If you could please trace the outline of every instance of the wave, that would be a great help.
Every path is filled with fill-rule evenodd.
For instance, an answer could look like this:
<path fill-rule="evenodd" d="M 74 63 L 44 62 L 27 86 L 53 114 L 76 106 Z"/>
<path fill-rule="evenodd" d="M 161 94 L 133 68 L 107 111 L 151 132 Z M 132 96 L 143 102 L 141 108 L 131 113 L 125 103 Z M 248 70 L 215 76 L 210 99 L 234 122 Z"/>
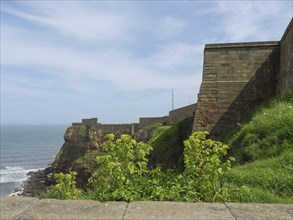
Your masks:
<path fill-rule="evenodd" d="M 27 179 L 28 178 L 27 174 L 32 171 L 34 172 L 45 168 L 31 169 L 24 169 L 21 167 L 11 167 L 7 166 L 9 167 L 1 167 L 0 172 L 0 183 L 10 183 L 21 182 Z"/>

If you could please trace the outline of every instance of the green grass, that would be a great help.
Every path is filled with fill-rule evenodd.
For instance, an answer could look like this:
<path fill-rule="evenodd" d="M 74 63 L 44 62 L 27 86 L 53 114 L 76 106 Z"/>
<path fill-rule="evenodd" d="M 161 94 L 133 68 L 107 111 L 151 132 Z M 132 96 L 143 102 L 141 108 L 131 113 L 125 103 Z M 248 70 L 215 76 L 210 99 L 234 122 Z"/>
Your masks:
<path fill-rule="evenodd" d="M 189 117 L 167 129 L 149 143 L 154 149 L 150 154 L 149 163 L 151 167 L 159 166 L 163 169 L 174 169 L 181 172 L 184 168 L 183 155 L 183 151 L 184 147 L 183 142 L 185 140 L 190 136 L 192 129 L 193 121 L 193 117 Z"/>
<path fill-rule="evenodd" d="M 238 202 L 252 202 L 275 203 L 293 203 L 293 111 L 293 91 L 284 95 L 276 97 L 264 103 L 256 109 L 255 113 L 247 117 L 245 121 L 241 123 L 242 127 L 234 130 L 224 138 L 224 142 L 231 146 L 228 156 L 234 156 L 237 162 L 234 168 L 227 173 L 226 177 L 226 182 L 230 190 L 229 201 Z"/>
<path fill-rule="evenodd" d="M 153 131 L 152 136 L 148 142 L 150 143 L 154 142 L 157 138 L 167 130 L 173 126 L 167 125 L 164 126 L 161 126 L 157 128 Z"/>
<path fill-rule="evenodd" d="M 236 166 L 227 173 L 225 177 L 228 187 L 231 191 L 230 192 L 229 201 L 235 202 L 251 202 L 274 203 L 293 203 L 293 175 L 292 177 L 293 169 L 292 159 L 293 157 L 293 150 L 283 152 L 280 156 L 272 158 L 257 161 L 243 165 Z"/>
<path fill-rule="evenodd" d="M 240 130 L 233 130 L 234 134 L 229 134 L 224 140 L 224 142 L 231 146 L 230 155 L 235 157 L 240 164 L 246 163 L 245 162 L 274 157 L 279 155 L 283 152 L 293 147 L 293 90 L 286 95 L 280 96 L 268 101 L 258 108 L 256 112 L 252 116 L 250 120 L 246 122 Z"/>
<path fill-rule="evenodd" d="M 222 191 L 227 193 L 222 197 L 225 202 L 266 203 L 282 203 L 293 204 L 293 96 L 293 90 L 286 94 L 267 101 L 257 108 L 254 114 L 248 116 L 244 121 L 240 122 L 243 126 L 233 129 L 222 141 L 231 147 L 227 156 L 232 156 L 236 158 L 236 162 L 233 166 L 231 170 L 224 174 L 224 185 L 226 188 Z M 136 134 L 136 139 L 146 139 L 153 148 L 149 156 L 149 168 L 160 166 L 163 172 L 168 174 L 168 175 L 161 180 L 168 180 L 167 176 L 172 178 L 166 171 L 166 169 L 173 169 L 178 172 L 172 172 L 175 176 L 184 170 L 183 153 L 184 146 L 183 141 L 187 139 L 191 133 L 194 118 L 190 117 L 170 127 L 164 126 L 160 123 L 153 124 L 142 129 Z M 73 160 L 78 155 L 82 159 L 77 159 L 75 163 L 92 165 L 94 159 L 100 152 L 94 151 L 90 153 L 85 151 L 83 155 L 79 155 L 80 152 L 71 152 L 67 156 Z M 194 186 L 189 193 L 194 193 Z M 150 190 L 154 190 L 153 182 Z M 183 187 L 188 187 L 190 182 Z M 174 186 L 179 183 L 174 182 Z M 162 193 L 158 191 L 160 197 Z M 181 201 L 179 197 L 177 201 Z"/>
<path fill-rule="evenodd" d="M 157 122 L 152 124 L 151 124 L 144 127 L 140 129 L 135 133 L 134 137 L 137 141 L 141 142 L 139 141 L 146 142 L 144 143 L 151 141 L 149 140 L 153 140 L 163 132 L 172 126 L 168 126 L 164 125 L 165 124 L 161 122 Z"/>

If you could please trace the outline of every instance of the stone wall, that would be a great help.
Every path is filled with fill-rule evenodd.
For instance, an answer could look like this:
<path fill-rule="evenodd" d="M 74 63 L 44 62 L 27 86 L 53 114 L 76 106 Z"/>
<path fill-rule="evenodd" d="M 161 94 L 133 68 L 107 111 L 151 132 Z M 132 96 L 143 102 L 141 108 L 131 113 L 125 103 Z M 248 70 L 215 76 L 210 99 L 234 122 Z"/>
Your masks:
<path fill-rule="evenodd" d="M 89 119 L 82 119 L 82 124 L 88 126 L 96 126 L 98 122 L 98 119 L 96 118 L 93 118 Z"/>
<path fill-rule="evenodd" d="M 192 104 L 184 107 L 173 110 L 169 112 L 169 124 L 175 124 L 183 120 L 188 117 L 193 116 L 195 112 L 196 104 Z"/>
<path fill-rule="evenodd" d="M 204 55 L 204 60 L 203 79 L 198 96 L 198 102 L 196 107 L 193 131 L 206 130 L 210 132 L 212 137 L 219 138 L 235 125 L 264 100 L 273 96 L 287 91 L 293 88 L 293 18 L 291 20 L 280 42 L 265 42 L 243 43 L 221 44 L 210 44 L 206 45 Z"/>
<path fill-rule="evenodd" d="M 83 124 L 82 123 L 78 123 L 74 122 L 73 124 L 72 122 L 72 126 L 82 126 Z"/>
<path fill-rule="evenodd" d="M 130 124 L 99 124 L 98 127 L 104 133 L 120 133 L 133 135 L 138 129 L 138 123 L 134 123 Z"/>
<path fill-rule="evenodd" d="M 139 128 L 145 127 L 146 126 L 157 122 L 161 122 L 165 124 L 168 124 L 169 122 L 169 117 L 167 116 L 163 116 L 165 117 L 143 117 L 139 118 Z"/>
<path fill-rule="evenodd" d="M 280 42 L 280 68 L 279 73 L 277 77 L 277 93 L 280 93 L 288 91 L 288 90 L 293 88 L 293 19 L 291 19 L 291 21 L 282 38 Z"/>
<path fill-rule="evenodd" d="M 77 122 L 72 123 L 72 126 L 81 126 L 83 125 L 92 127 L 90 126 L 97 126 L 98 124 L 98 118 L 91 118 L 89 119 L 82 119 L 82 122 L 81 123 Z"/>
<path fill-rule="evenodd" d="M 201 84 L 195 115 L 193 131 L 202 130 L 210 131 L 212 137 L 217 138 L 224 134 L 241 120 L 245 116 L 250 112 L 260 103 L 264 100 L 275 95 L 276 87 L 275 77 L 278 71 L 279 55 L 279 51 L 278 42 L 256 42 L 252 43 L 218 44 L 209 44 L 205 46 L 204 59 L 203 80 Z"/>

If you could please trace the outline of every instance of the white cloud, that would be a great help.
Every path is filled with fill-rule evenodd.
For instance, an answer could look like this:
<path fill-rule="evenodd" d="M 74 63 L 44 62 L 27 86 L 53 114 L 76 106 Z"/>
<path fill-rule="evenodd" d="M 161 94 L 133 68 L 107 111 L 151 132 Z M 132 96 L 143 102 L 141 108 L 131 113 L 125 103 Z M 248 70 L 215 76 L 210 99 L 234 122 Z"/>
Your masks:
<path fill-rule="evenodd" d="M 54 44 L 46 42 L 46 39 L 39 39 L 35 40 L 34 32 L 30 32 L 4 25 L 3 29 L 4 34 L 0 37 L 5 43 L 2 48 L 2 52 L 3 56 L 2 61 L 4 65 L 11 66 L 16 66 L 20 68 L 39 69 L 50 69 L 50 74 L 55 75 L 62 73 L 62 77 L 75 78 L 79 81 L 82 78 L 88 78 L 91 80 L 97 80 L 108 81 L 126 88 L 138 89 L 145 88 L 161 87 L 162 85 L 156 83 L 164 80 L 168 71 L 186 67 L 192 67 L 195 63 L 194 55 L 196 51 L 194 45 L 190 44 L 178 43 L 162 46 L 156 54 L 151 54 L 151 58 L 134 59 L 132 54 L 129 51 L 113 47 L 104 48 L 100 52 L 98 47 L 96 52 L 85 50 L 81 50 L 74 47 L 66 47 L 60 44 Z M 143 79 L 138 82 L 128 81 L 137 77 Z M 160 71 L 152 68 L 153 64 L 161 69 Z M 167 81 L 173 81 L 170 77 Z M 202 53 L 201 50 L 196 52 Z"/>
<path fill-rule="evenodd" d="M 57 33 L 66 37 L 84 41 L 87 40 L 97 40 L 101 42 L 105 41 L 124 40 L 130 40 L 129 30 L 133 27 L 134 23 L 131 17 L 131 11 L 121 11 L 115 10 L 109 11 L 104 11 L 102 7 L 87 7 L 79 2 L 68 2 L 58 2 L 58 4 L 54 4 L 51 2 L 26 2 L 25 5 L 29 7 L 30 10 L 21 10 L 7 6 L 3 6 L 2 10 L 5 12 L 18 17 L 41 27 L 42 28 L 48 28 Z M 98 6 L 103 6 L 103 4 L 99 4 Z"/>
<path fill-rule="evenodd" d="M 134 122 L 140 116 L 158 116 L 167 114 L 171 105 L 171 88 L 175 90 L 175 107 L 181 107 L 195 102 L 201 81 L 203 58 L 203 42 L 210 43 L 206 39 L 213 39 L 215 43 L 221 39 L 232 41 L 268 38 L 285 30 L 274 31 L 279 22 L 287 22 L 287 15 L 277 17 L 285 7 L 271 3 L 265 8 L 271 12 L 264 12 L 259 5 L 251 4 L 216 2 L 212 8 L 208 8 L 197 15 L 192 10 L 181 16 L 176 7 L 167 7 L 165 2 L 157 3 L 86 1 L 63 1 L 59 2 L 41 1 L 25 1 L 12 4 L 8 1 L 1 5 L 1 75 L 1 109 L 5 123 L 11 122 L 14 114 L 18 114 L 17 109 L 23 109 L 28 118 L 30 114 L 36 123 L 48 122 L 53 123 L 64 121 L 69 122 L 85 117 L 97 116 L 104 122 Z M 198 21 L 196 17 L 204 14 L 208 17 L 210 27 L 205 28 L 206 20 Z M 180 2 L 181 10 L 185 7 L 196 7 L 196 3 Z M 217 21 L 217 29 L 212 21 Z M 146 4 L 154 6 L 144 8 Z"/>
<path fill-rule="evenodd" d="M 227 1 L 218 1 L 216 5 L 215 13 L 220 14 L 224 18 L 219 21 L 219 25 L 216 29 L 220 32 L 224 31 L 226 35 L 226 41 L 230 42 L 249 41 L 261 41 L 280 40 L 281 36 L 279 35 L 284 33 L 283 27 L 287 25 L 289 21 L 292 17 L 292 2 L 288 1 L 233 1 L 235 2 Z"/>

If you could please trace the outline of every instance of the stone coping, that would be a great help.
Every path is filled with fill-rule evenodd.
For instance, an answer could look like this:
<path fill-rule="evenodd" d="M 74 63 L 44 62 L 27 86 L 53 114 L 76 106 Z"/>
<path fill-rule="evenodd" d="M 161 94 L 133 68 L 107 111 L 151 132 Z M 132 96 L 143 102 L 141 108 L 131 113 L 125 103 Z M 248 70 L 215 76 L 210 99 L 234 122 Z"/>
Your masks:
<path fill-rule="evenodd" d="M 125 203 L 127 202 L 108 202 L 102 203 L 97 201 L 87 200 L 60 200 L 48 199 L 40 200 L 36 198 L 28 197 L 6 197 L 0 197 L 0 219 L 6 220 L 13 219 L 73 219 L 113 219 L 128 220 L 133 219 L 137 220 L 141 219 L 171 219 L 175 220 L 186 219 L 225 219 L 229 220 L 255 219 L 293 219 L 293 204 L 253 204 L 231 203 L 195 203 L 173 202 L 162 202 L 148 201 Z"/>
<path fill-rule="evenodd" d="M 214 49 L 226 49 L 237 48 L 242 49 L 254 47 L 254 48 L 259 47 L 272 47 L 278 46 L 280 41 L 265 41 L 261 42 L 249 42 L 231 43 L 226 43 L 210 44 L 206 44 L 205 46 L 205 50 Z"/>

